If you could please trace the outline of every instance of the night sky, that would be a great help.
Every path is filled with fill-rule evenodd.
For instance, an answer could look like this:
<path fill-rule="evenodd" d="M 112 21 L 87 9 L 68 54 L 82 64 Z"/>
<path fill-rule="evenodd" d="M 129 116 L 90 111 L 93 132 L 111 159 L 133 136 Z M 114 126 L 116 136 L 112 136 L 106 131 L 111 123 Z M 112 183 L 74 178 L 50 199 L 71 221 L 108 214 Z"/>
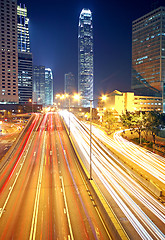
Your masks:
<path fill-rule="evenodd" d="M 52 69 L 54 78 L 54 93 L 63 92 L 64 86 L 64 73 L 72 72 L 75 75 L 77 84 L 78 66 L 78 26 L 79 16 L 82 8 L 89 8 L 92 12 L 93 16 L 94 38 L 94 89 L 95 97 L 102 93 L 110 92 L 116 89 L 122 91 L 131 91 L 131 35 L 132 21 L 151 11 L 151 0 L 144 0 L 134 1 L 129 0 L 125 1 L 121 0 L 112 1 L 104 0 L 92 0 L 86 1 L 80 0 L 23 0 L 18 2 L 26 5 L 28 12 L 28 16 L 30 20 L 30 34 L 31 50 L 33 54 L 33 63 L 37 65 L 43 65 Z"/>

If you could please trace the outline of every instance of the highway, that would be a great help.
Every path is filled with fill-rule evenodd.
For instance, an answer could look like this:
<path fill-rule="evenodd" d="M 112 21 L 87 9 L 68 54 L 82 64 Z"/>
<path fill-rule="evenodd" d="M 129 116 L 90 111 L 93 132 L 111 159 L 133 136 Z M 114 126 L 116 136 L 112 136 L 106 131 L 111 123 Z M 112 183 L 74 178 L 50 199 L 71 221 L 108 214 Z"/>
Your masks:
<path fill-rule="evenodd" d="M 75 154 L 59 117 L 57 113 L 48 113 L 44 115 L 36 114 L 32 117 L 28 126 L 21 136 L 8 158 L 3 160 L 0 165 L 0 239 L 6 240 L 11 239 L 90 239 L 111 239 L 111 233 L 107 228 L 92 197 L 84 176 Z"/>
<path fill-rule="evenodd" d="M 93 131 L 92 144 L 92 161 L 93 179 L 99 187 L 107 200 L 120 220 L 131 240 L 132 239 L 165 239 L 165 206 L 159 201 L 155 197 L 136 181 L 136 179 L 126 172 L 123 166 L 119 160 L 103 143 L 109 140 L 109 145 L 113 145 L 113 148 L 122 151 L 122 142 L 116 139 L 120 135 L 115 135 L 115 140 L 110 140 L 103 132 L 92 126 Z M 90 149 L 89 138 L 89 124 L 79 121 L 73 114 L 63 110 L 60 114 L 64 119 L 66 125 L 70 127 L 71 136 L 76 147 L 87 169 L 89 170 L 90 157 L 89 156 Z M 142 158 L 146 164 L 150 165 L 148 171 L 155 176 L 159 176 L 163 182 L 163 177 L 165 165 L 164 161 L 157 161 L 154 163 L 149 159 L 154 157 L 152 154 L 149 158 L 148 152 L 146 155 L 144 150 Z M 139 157 L 139 152 L 135 148 L 131 149 L 127 148 L 127 153 L 133 162 L 136 156 L 137 161 Z M 160 164 L 161 168 L 155 166 Z M 139 164 L 144 162 L 139 160 Z"/>

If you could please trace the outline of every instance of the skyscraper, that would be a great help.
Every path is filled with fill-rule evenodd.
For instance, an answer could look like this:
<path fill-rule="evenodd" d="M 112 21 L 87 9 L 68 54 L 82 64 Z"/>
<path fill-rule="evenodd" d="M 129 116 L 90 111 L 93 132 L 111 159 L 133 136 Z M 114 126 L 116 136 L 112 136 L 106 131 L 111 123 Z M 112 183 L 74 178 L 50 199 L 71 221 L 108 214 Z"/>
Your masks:
<path fill-rule="evenodd" d="M 27 8 L 26 8 L 24 3 L 23 7 L 21 4 L 17 6 L 17 22 L 18 38 L 18 50 L 22 52 L 30 52 L 30 48 L 29 31 L 29 18 L 27 16 Z"/>
<path fill-rule="evenodd" d="M 53 105 L 53 77 L 52 70 L 49 68 L 45 68 L 45 105 Z"/>
<path fill-rule="evenodd" d="M 1 104 L 12 103 L 18 103 L 18 64 L 17 43 L 17 1 L 15 0 L 1 0 L 0 3 L 0 13 L 1 17 L 0 26 L 0 77 L 0 102 Z"/>
<path fill-rule="evenodd" d="M 65 94 L 69 94 L 72 95 L 75 91 L 75 79 L 74 75 L 70 72 L 70 73 L 65 74 L 64 85 L 64 92 Z"/>
<path fill-rule="evenodd" d="M 40 104 L 45 104 L 45 66 L 33 66 L 33 102 Z"/>
<path fill-rule="evenodd" d="M 81 12 L 79 19 L 78 36 L 78 91 L 81 97 L 81 103 L 80 101 L 81 106 L 85 107 L 89 107 L 90 105 L 90 101 L 88 101 L 93 99 L 93 31 L 92 14 L 90 10 L 88 9 L 83 9 Z"/>
<path fill-rule="evenodd" d="M 137 20 L 133 21 L 132 28 L 132 82 L 131 86 L 137 95 L 162 96 L 162 109 L 165 113 L 165 7 L 160 7 L 137 19 Z"/>
<path fill-rule="evenodd" d="M 29 29 L 29 20 L 27 16 L 27 10 L 24 4 L 22 7 L 21 4 L 17 7 L 17 21 L 18 41 L 18 88 L 19 102 L 20 104 L 24 104 L 28 102 L 32 97 L 33 84 L 32 81 L 32 54 L 30 51 Z"/>

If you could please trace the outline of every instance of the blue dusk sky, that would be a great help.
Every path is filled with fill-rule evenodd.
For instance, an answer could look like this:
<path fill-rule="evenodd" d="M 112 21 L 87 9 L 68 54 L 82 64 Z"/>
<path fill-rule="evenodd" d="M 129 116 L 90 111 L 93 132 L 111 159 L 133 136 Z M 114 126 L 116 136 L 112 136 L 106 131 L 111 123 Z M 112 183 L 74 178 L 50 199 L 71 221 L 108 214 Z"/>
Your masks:
<path fill-rule="evenodd" d="M 30 20 L 30 34 L 31 50 L 33 54 L 33 63 L 36 65 L 43 65 L 52 69 L 54 78 L 54 93 L 63 92 L 64 88 L 64 74 L 70 72 L 74 73 L 77 84 L 78 66 L 78 24 L 80 12 L 84 8 L 88 8 L 92 11 L 94 36 L 94 91 L 95 97 L 103 93 L 110 92 L 116 89 L 122 91 L 131 91 L 131 49 L 132 27 L 132 21 L 142 16 L 151 10 L 151 0 L 141 0 L 137 1 L 131 0 L 126 1 L 120 0 L 113 1 L 103 0 L 92 0 L 86 1 L 80 0 L 23 0 L 18 2 L 26 5 L 28 12 L 28 16 Z"/>

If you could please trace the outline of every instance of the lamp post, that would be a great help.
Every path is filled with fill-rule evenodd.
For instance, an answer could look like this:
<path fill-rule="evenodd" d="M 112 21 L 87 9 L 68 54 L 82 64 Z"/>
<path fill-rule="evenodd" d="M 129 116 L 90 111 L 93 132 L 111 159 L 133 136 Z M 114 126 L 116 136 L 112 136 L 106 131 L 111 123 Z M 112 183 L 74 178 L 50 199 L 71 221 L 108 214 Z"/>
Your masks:
<path fill-rule="evenodd" d="M 93 100 L 89 100 L 90 102 L 90 180 L 92 180 L 92 101 L 95 101 Z"/>
<path fill-rule="evenodd" d="M 92 102 L 96 100 L 99 100 L 97 99 L 91 99 L 81 98 L 89 101 L 90 101 L 90 175 L 89 180 L 92 180 Z M 76 94 L 74 97 L 74 99 L 79 100 L 80 98 L 80 96 Z M 106 96 L 104 94 L 101 98 L 103 102 L 104 101 L 106 100 Z"/>

